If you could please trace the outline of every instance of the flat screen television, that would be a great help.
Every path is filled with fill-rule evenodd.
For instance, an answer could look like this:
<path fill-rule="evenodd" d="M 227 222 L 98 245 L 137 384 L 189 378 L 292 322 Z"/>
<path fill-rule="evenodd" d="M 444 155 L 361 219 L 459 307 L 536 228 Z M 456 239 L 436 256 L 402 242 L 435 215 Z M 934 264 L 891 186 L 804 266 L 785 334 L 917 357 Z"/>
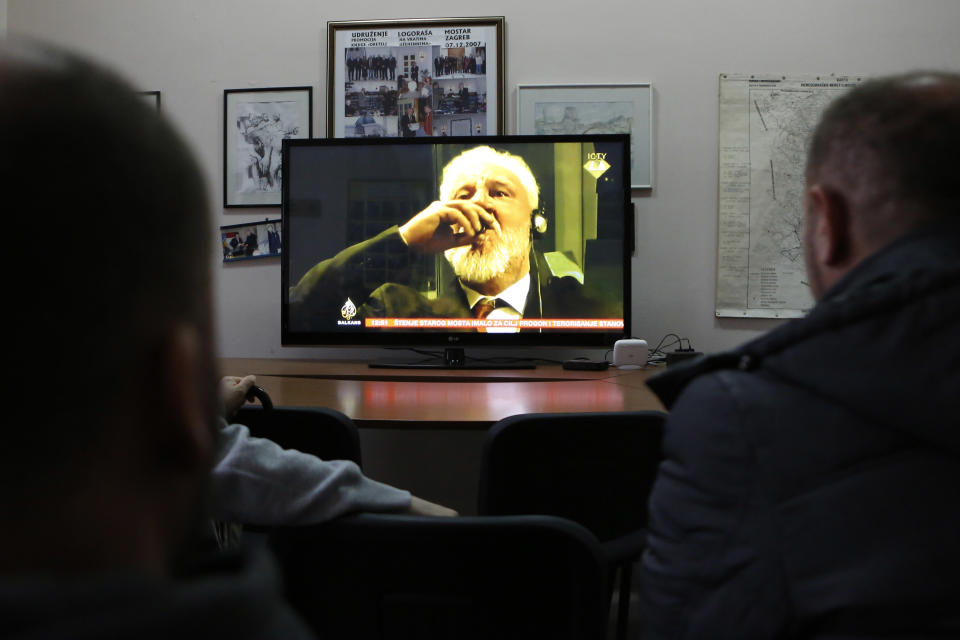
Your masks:
<path fill-rule="evenodd" d="M 283 140 L 282 187 L 282 345 L 429 347 L 511 346 L 582 347 L 610 345 L 630 334 L 630 260 L 633 238 L 628 135 L 438 137 Z"/>

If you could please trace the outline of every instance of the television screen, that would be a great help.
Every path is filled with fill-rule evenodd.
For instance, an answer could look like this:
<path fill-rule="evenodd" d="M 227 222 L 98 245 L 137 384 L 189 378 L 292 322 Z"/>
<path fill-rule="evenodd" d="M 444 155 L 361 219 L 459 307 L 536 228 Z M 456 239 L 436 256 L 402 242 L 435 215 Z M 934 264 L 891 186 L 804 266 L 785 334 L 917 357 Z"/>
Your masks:
<path fill-rule="evenodd" d="M 630 335 L 630 257 L 633 232 L 629 185 L 629 137 L 625 135 L 553 136 L 425 137 L 402 139 L 316 139 L 283 141 L 282 210 L 282 341 L 284 345 L 446 345 L 602 346 Z"/>

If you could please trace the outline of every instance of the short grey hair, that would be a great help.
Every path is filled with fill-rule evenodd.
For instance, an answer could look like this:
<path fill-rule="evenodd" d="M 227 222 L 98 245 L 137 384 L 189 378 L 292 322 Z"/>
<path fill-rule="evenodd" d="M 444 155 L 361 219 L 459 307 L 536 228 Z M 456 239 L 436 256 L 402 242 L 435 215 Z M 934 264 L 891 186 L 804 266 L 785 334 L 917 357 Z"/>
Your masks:
<path fill-rule="evenodd" d="M 465 151 L 454 158 L 444 167 L 439 192 L 440 200 L 448 200 L 452 198 L 455 191 L 462 183 L 462 179 L 466 176 L 478 176 L 486 166 L 496 166 L 504 169 L 516 176 L 528 194 L 531 211 L 537 209 L 539 198 L 539 186 L 531 170 L 525 161 L 519 156 L 503 151 L 498 151 L 488 146 L 480 146 Z"/>
<path fill-rule="evenodd" d="M 806 169 L 807 181 L 816 180 L 824 176 L 841 177 L 853 185 L 861 184 L 871 195 L 875 208 L 895 202 L 902 218 L 905 207 L 912 207 L 923 217 L 942 215 L 956 216 L 960 211 L 960 195 L 955 185 L 958 170 L 957 151 L 960 146 L 960 74 L 940 71 L 917 71 L 868 80 L 839 97 L 826 108 L 811 138 Z"/>

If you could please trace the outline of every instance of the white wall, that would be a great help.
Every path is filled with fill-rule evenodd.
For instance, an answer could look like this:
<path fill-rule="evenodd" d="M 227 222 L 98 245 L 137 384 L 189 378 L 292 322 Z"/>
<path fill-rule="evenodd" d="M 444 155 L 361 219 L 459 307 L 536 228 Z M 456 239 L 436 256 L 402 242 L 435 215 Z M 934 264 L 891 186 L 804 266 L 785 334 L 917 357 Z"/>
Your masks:
<path fill-rule="evenodd" d="M 517 83 L 652 82 L 654 87 L 656 188 L 649 194 L 637 194 L 638 227 L 637 254 L 633 262 L 635 334 L 652 341 L 671 331 L 689 337 L 698 349 L 712 351 L 732 346 L 775 325 L 773 321 L 716 319 L 713 313 L 716 256 L 717 104 L 719 72 L 842 72 L 875 74 L 921 67 L 960 68 L 960 3 L 955 0 L 723 0 L 597 0 L 575 15 L 547 0 L 488 0 L 483 15 L 506 15 L 507 132 L 513 132 Z M 315 135 L 323 135 L 326 112 L 326 24 L 327 20 L 435 17 L 436 2 L 409 0 L 401 4 L 376 0 L 342 9 L 314 0 L 278 0 L 266 3 L 249 0 L 0 0 L 0 27 L 5 4 L 8 33 L 28 33 L 81 50 L 121 69 L 139 89 L 162 91 L 163 109 L 189 137 L 207 175 L 216 224 L 235 224 L 279 216 L 278 208 L 228 213 L 221 208 L 222 154 L 222 91 L 226 88 L 313 84 L 315 91 Z M 272 260 L 215 267 L 221 353 L 230 356 L 333 356 L 337 352 L 279 347 L 280 266 Z M 472 11 L 451 10 L 452 15 L 480 15 Z M 217 259 L 217 243 L 211 236 L 211 255 Z"/>

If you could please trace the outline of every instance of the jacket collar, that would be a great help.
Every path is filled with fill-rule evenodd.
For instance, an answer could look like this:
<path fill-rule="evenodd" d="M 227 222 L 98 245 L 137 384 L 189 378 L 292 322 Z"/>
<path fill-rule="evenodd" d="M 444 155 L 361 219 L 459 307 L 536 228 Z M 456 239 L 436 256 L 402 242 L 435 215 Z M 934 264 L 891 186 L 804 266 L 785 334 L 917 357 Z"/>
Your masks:
<path fill-rule="evenodd" d="M 928 292 L 954 284 L 960 279 L 960 223 L 950 222 L 928 226 L 922 230 L 899 239 L 862 261 L 823 296 L 806 317 L 786 323 L 766 334 L 733 350 L 676 364 L 668 370 L 650 378 L 648 384 L 666 406 L 670 408 L 685 387 L 698 376 L 723 369 L 753 370 L 759 368 L 765 359 L 789 347 L 827 331 L 834 331 L 839 326 L 848 325 L 895 308 Z"/>

